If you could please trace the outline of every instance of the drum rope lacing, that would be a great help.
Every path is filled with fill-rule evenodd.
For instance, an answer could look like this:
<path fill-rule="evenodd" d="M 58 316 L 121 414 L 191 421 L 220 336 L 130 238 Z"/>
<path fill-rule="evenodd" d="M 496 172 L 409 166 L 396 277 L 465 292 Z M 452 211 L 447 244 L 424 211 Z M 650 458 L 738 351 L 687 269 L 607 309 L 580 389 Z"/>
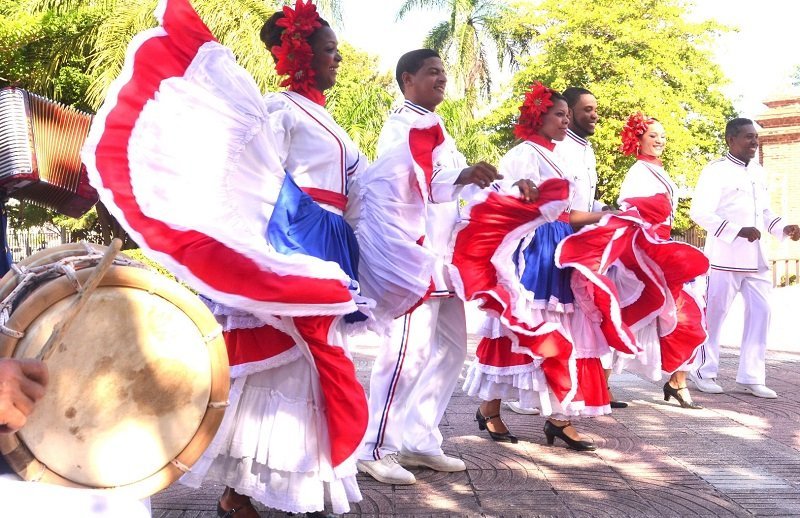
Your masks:
<path fill-rule="evenodd" d="M 184 473 L 188 473 L 190 470 L 190 468 L 176 459 L 172 459 L 171 464 L 173 465 L 177 468 Z"/>
<path fill-rule="evenodd" d="M 87 255 L 66 257 L 56 262 L 32 267 L 15 264 L 11 267 L 16 276 L 17 285 L 0 303 L 0 333 L 19 339 L 24 337 L 24 333 L 13 329 L 7 326 L 14 308 L 19 299 L 24 296 L 33 288 L 46 281 L 63 276 L 67 278 L 77 292 L 81 292 L 82 287 L 77 276 L 77 271 L 94 265 L 103 257 L 103 253 L 99 252 L 86 243 L 83 243 L 87 251 Z M 123 266 L 130 266 L 147 269 L 144 265 L 125 257 L 118 256 L 114 260 L 114 265 Z"/>

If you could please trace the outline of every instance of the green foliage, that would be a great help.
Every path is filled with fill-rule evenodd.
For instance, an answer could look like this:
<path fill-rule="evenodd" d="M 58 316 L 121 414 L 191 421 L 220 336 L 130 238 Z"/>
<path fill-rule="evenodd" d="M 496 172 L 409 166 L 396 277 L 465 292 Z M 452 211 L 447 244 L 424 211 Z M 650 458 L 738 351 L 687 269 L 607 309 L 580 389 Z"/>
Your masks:
<path fill-rule="evenodd" d="M 343 59 L 338 72 L 336 86 L 327 92 L 327 107 L 333 117 L 371 161 L 375 159 L 377 141 L 394 99 L 392 92 L 397 89 L 391 73 L 378 73 L 378 58 L 358 50 L 346 43 L 340 43 L 340 49 Z"/>
<path fill-rule="evenodd" d="M 157 24 L 153 14 L 158 0 L 107 0 L 100 2 L 93 0 L 1 0 L 0 6 L 16 4 L 14 11 L 34 18 L 50 16 L 65 23 L 73 21 L 60 33 L 62 37 L 56 40 L 57 45 L 42 44 L 45 58 L 57 64 L 71 55 L 80 55 L 88 78 L 88 89 L 83 97 L 87 107 L 97 109 L 103 101 L 108 87 L 121 70 L 127 47 L 134 35 Z M 279 82 L 268 52 L 259 38 L 259 31 L 265 20 L 282 5 L 290 2 L 255 0 L 193 0 L 192 3 L 208 27 L 236 56 L 240 64 L 250 72 L 262 90 L 275 90 Z M 342 19 L 338 0 L 319 1 L 321 12 L 335 21 Z M 55 77 L 54 69 L 45 67 L 47 77 Z M 56 90 L 54 86 L 49 92 L 52 98 Z M 31 33 L 40 34 L 34 26 Z M 8 14 L 1 9 L 0 14 Z"/>
<path fill-rule="evenodd" d="M 28 202 L 15 200 L 12 202 L 6 203 L 5 207 L 8 220 L 9 228 L 14 229 L 29 229 L 35 227 L 40 227 L 52 221 L 55 213 L 37 205 Z"/>
<path fill-rule="evenodd" d="M 788 280 L 786 275 L 782 275 L 780 280 L 778 284 L 778 287 L 784 287 L 793 285 L 798 284 L 798 279 L 796 275 L 793 274 L 788 277 Z"/>
<path fill-rule="evenodd" d="M 166 277 L 176 281 L 178 280 L 172 273 L 159 263 L 153 260 L 143 253 L 142 249 L 136 248 L 124 250 L 123 253 L 130 258 L 146 265 L 153 270 Z"/>
<path fill-rule="evenodd" d="M 82 110 L 90 109 L 85 97 L 91 80 L 87 70 L 91 49 L 84 36 L 87 31 L 91 31 L 100 22 L 101 14 L 98 8 L 88 6 L 61 13 L 50 9 L 36 13 L 26 12 L 24 3 L 0 0 L 0 87 L 12 84 Z M 90 223 L 86 216 L 79 221 L 25 201 L 7 205 L 10 227 L 14 229 L 25 229 L 44 226 L 50 223 L 76 230 L 78 239 L 83 237 L 81 230 L 90 231 Z"/>
<path fill-rule="evenodd" d="M 0 6 L 0 86 L 14 84 L 80 109 L 87 109 L 85 95 L 91 79 L 88 73 L 89 57 L 92 49 L 85 35 L 95 29 L 99 25 L 102 15 L 98 8 L 89 6 L 62 13 L 51 10 L 31 13 L 23 10 L 24 4 L 3 1 Z"/>
<path fill-rule="evenodd" d="M 466 98 L 457 100 L 446 100 L 436 110 L 444 120 L 446 128 L 456 142 L 458 148 L 465 156 L 469 163 L 484 161 L 496 164 L 502 154 L 499 148 L 493 141 L 491 132 L 487 130 L 484 121 L 475 118 L 469 102 Z"/>
<path fill-rule="evenodd" d="M 40 227 L 52 227 L 69 230 L 74 240 L 82 240 L 95 241 L 94 236 L 101 234 L 101 228 L 96 209 L 93 208 L 80 218 L 74 218 L 63 215 L 26 201 L 13 200 L 5 205 L 10 229 L 23 230 Z"/>
<path fill-rule="evenodd" d="M 516 4 L 495 0 L 405 0 L 396 17 L 400 19 L 416 8 L 436 8 L 448 10 L 448 18 L 436 24 L 427 35 L 423 46 L 435 49 L 441 54 L 457 83 L 458 90 L 468 98 L 473 98 L 470 94 L 476 87 L 481 95 L 488 97 L 491 91 L 490 57 L 495 56 L 500 66 L 507 64 L 515 67 L 521 54 L 527 51 L 529 42 L 533 34 L 533 28 L 521 22 Z"/>
<path fill-rule="evenodd" d="M 619 134 L 627 116 L 638 110 L 659 119 L 666 129 L 669 140 L 663 160 L 669 173 L 678 184 L 691 187 L 695 184 L 700 171 L 707 161 L 722 150 L 724 122 L 734 114 L 732 104 L 719 90 L 727 82 L 718 66 L 712 61 L 710 49 L 716 36 L 727 28 L 713 22 L 695 23 L 685 20 L 686 4 L 678 0 L 588 0 L 578 3 L 565 0 L 545 0 L 529 11 L 538 33 L 533 42 L 539 52 L 527 59 L 522 70 L 514 78 L 514 94 L 493 117 L 491 123 L 499 130 L 498 141 L 501 146 L 510 145 L 510 126 L 516 116 L 523 92 L 537 79 L 561 91 L 568 86 L 583 86 L 597 96 L 601 118 L 593 141 L 598 159 L 599 191 L 607 203 L 615 201 L 623 177 L 634 160 L 619 153 Z M 676 223 L 678 231 L 688 227 L 686 208 L 682 203 Z"/>

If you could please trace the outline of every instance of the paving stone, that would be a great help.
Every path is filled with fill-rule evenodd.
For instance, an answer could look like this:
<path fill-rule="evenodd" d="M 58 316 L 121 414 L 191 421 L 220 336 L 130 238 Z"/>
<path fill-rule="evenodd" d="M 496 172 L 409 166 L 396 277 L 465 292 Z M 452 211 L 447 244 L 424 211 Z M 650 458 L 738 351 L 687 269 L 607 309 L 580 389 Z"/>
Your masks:
<path fill-rule="evenodd" d="M 574 517 L 659 517 L 658 511 L 646 502 L 634 491 L 559 491 L 559 495 Z"/>
<path fill-rule="evenodd" d="M 467 466 L 468 470 L 476 469 L 493 471 L 496 470 L 520 470 L 537 469 L 537 465 L 528 454 L 524 446 L 519 446 L 514 449 L 489 448 L 475 447 L 468 449 L 461 446 L 461 457 Z"/>
<path fill-rule="evenodd" d="M 696 468 L 698 475 L 722 492 L 727 493 L 733 490 L 757 490 L 790 489 L 792 485 L 769 471 L 752 466 L 735 465 L 731 466 L 704 466 Z"/>
<path fill-rule="evenodd" d="M 439 472 L 428 469 L 414 468 L 409 469 L 415 476 L 417 483 L 413 487 L 417 488 L 422 487 L 428 487 L 432 490 L 443 491 L 469 491 L 471 482 L 468 473 L 464 471 L 455 473 Z M 403 490 L 405 486 L 398 486 L 395 490 Z"/>
<path fill-rule="evenodd" d="M 488 516 L 540 516 L 544 515 L 555 516 L 570 516 L 570 512 L 560 496 L 552 491 L 515 491 L 488 490 L 476 492 L 478 500 L 484 513 Z"/>
<path fill-rule="evenodd" d="M 517 491 L 521 490 L 538 491 L 545 491 L 550 489 L 550 484 L 541 471 L 537 470 L 470 470 L 469 475 L 472 488 L 477 491 L 492 490 L 504 490 Z"/>
<path fill-rule="evenodd" d="M 351 514 L 358 516 L 371 515 L 390 514 L 394 514 L 394 505 L 391 491 L 387 491 L 385 487 L 365 487 L 362 484 L 362 477 L 359 477 L 359 483 L 363 499 L 361 502 L 351 505 Z"/>
<path fill-rule="evenodd" d="M 445 515 L 456 514 L 461 515 L 471 513 L 480 514 L 480 507 L 474 491 L 436 491 L 424 487 L 406 486 L 397 490 L 393 495 L 393 501 L 396 515 L 416 516 L 421 515 Z"/>
<path fill-rule="evenodd" d="M 609 468 L 602 470 L 571 470 L 566 473 L 554 473 L 544 469 L 546 478 L 554 490 L 559 491 L 593 491 L 624 490 L 632 489 L 626 480 L 621 477 L 611 469 Z"/>
<path fill-rule="evenodd" d="M 388 486 L 363 475 L 357 476 L 364 500 L 352 505 L 347 517 L 525 517 L 544 516 L 565 517 L 623 516 L 646 517 L 721 516 L 800 516 L 800 353 L 768 353 L 768 380 L 781 397 L 774 401 L 762 400 L 733 390 L 738 358 L 732 349 L 723 349 L 719 381 L 730 391 L 714 396 L 693 391 L 693 398 L 707 407 L 694 412 L 663 401 L 660 383 L 641 379 L 629 373 L 613 376 L 611 383 L 617 397 L 632 404 L 607 416 L 576 421 L 579 431 L 598 445 L 597 452 L 578 452 L 567 449 L 559 439 L 554 447 L 546 447 L 542 428 L 545 418 L 503 412 L 504 421 L 521 440 L 518 444 L 496 443 L 478 429 L 473 417 L 480 402 L 457 389 L 441 423 L 445 453 L 463 459 L 469 470 L 458 473 L 441 473 L 425 469 L 412 469 L 419 482 L 410 486 Z M 216 516 L 216 503 L 223 486 L 210 483 L 196 490 L 175 484 L 151 498 L 154 518 L 210 518 Z M 357 347 L 354 354 L 359 379 L 367 385 L 375 344 L 366 342 Z M 287 514 L 256 504 L 263 518 L 287 518 Z M 476 341 L 472 339 L 468 348 L 474 352 Z"/>
<path fill-rule="evenodd" d="M 792 490 L 742 490 L 730 492 L 727 496 L 734 500 L 738 501 L 764 504 L 768 504 L 787 505 L 796 507 L 800 506 L 800 493 Z"/>
<path fill-rule="evenodd" d="M 657 490 L 651 489 L 637 489 L 637 494 L 651 505 L 657 512 L 659 516 L 670 517 L 703 516 L 718 516 L 722 517 L 733 516 L 750 516 L 749 512 L 722 494 L 704 490 L 694 490 L 683 488 L 669 488 L 665 487 Z"/>

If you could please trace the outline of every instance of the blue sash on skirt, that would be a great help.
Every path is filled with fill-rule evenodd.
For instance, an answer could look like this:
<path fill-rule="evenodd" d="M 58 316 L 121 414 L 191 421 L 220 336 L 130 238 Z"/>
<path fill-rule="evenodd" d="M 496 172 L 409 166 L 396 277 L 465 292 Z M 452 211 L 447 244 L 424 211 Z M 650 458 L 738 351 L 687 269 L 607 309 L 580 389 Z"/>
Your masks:
<path fill-rule="evenodd" d="M 534 300 L 541 300 L 547 302 L 559 302 L 563 304 L 571 304 L 574 300 L 570 285 L 570 279 L 572 272 L 572 268 L 559 269 L 555 266 L 555 253 L 558 243 L 563 239 L 573 233 L 572 227 L 568 223 L 560 221 L 555 221 L 538 227 L 530 244 L 523 251 L 518 249 L 514 256 L 514 261 L 522 285 L 534 294 Z M 524 270 L 520 275 L 520 254 L 524 259 Z"/>
<path fill-rule="evenodd" d="M 342 216 L 331 212 L 321 207 L 311 196 L 300 189 L 291 176 L 287 173 L 267 229 L 267 239 L 278 252 L 287 255 L 301 253 L 337 263 L 352 280 L 357 281 L 359 254 L 358 244 L 352 229 Z M 345 316 L 345 321 L 351 323 L 366 320 L 367 316 L 358 311 Z"/>

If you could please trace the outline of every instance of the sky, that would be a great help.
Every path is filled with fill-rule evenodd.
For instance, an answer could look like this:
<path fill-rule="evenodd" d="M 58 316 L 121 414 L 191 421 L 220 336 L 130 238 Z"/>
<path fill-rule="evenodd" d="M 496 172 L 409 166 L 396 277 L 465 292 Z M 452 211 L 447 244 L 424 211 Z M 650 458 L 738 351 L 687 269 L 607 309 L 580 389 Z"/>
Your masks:
<path fill-rule="evenodd" d="M 722 36 L 714 50 L 715 59 L 732 83 L 722 90 L 734 103 L 741 116 L 757 117 L 767 109 L 761 102 L 789 89 L 791 85 L 790 77 L 796 66 L 800 64 L 800 29 L 797 25 L 796 13 L 800 4 L 795 0 L 695 0 L 694 16 L 700 19 L 712 18 L 725 24 L 739 27 L 739 32 Z M 406 51 L 418 47 L 429 30 L 446 16 L 442 11 L 417 11 L 402 21 L 395 21 L 395 15 L 403 0 L 342 0 L 345 27 L 338 31 L 339 38 L 380 57 L 382 68 L 393 71 L 398 57 Z"/>

